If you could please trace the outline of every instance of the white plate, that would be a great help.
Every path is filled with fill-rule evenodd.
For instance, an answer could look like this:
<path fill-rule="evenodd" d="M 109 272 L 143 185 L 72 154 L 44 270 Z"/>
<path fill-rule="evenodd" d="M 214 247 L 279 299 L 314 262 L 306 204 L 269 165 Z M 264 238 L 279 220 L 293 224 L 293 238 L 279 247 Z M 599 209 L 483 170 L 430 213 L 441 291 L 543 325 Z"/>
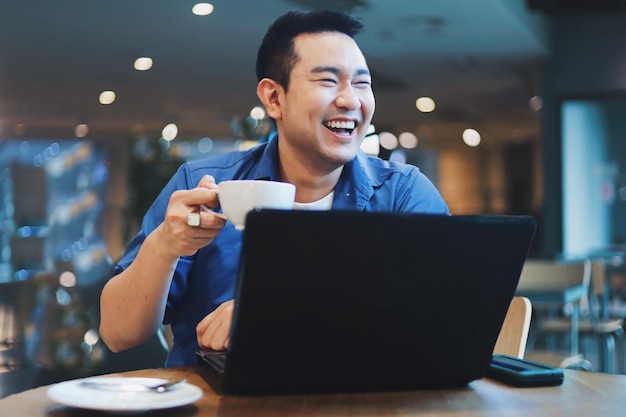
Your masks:
<path fill-rule="evenodd" d="M 123 377 L 114 377 L 106 378 L 93 377 L 89 378 L 70 380 L 52 385 L 47 391 L 47 395 L 53 400 L 62 404 L 80 408 L 109 411 L 143 411 L 176 407 L 191 403 L 202 397 L 203 391 L 197 386 L 186 383 L 182 383 L 165 392 L 141 391 L 115 391 L 94 389 L 81 386 L 81 382 L 86 380 L 149 385 L 154 385 L 165 381 L 163 379 L 153 378 Z"/>

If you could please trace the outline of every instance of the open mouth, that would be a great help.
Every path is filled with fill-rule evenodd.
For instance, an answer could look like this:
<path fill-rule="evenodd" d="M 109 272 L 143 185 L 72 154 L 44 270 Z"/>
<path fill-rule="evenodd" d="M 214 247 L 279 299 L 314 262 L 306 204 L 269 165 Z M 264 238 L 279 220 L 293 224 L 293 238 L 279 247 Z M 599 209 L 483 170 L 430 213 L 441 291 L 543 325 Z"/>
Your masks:
<path fill-rule="evenodd" d="M 330 130 L 336 133 L 344 135 L 351 135 L 354 130 L 357 124 L 353 121 L 327 121 L 322 124 Z"/>

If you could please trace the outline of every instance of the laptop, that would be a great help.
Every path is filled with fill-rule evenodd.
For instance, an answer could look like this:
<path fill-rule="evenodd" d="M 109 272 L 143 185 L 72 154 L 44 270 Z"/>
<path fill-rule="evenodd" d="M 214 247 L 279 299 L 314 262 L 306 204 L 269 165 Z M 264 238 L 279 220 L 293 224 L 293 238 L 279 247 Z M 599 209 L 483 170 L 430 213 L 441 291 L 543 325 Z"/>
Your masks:
<path fill-rule="evenodd" d="M 202 350 L 197 352 L 198 362 L 211 371 L 218 390 L 228 394 L 257 395 L 421 389 L 463 386 L 486 375 L 498 335 L 517 285 L 536 228 L 534 218 L 526 216 L 453 216 L 421 214 L 332 211 L 263 210 L 250 211 L 246 221 L 238 272 L 235 307 L 228 350 L 225 354 Z"/>

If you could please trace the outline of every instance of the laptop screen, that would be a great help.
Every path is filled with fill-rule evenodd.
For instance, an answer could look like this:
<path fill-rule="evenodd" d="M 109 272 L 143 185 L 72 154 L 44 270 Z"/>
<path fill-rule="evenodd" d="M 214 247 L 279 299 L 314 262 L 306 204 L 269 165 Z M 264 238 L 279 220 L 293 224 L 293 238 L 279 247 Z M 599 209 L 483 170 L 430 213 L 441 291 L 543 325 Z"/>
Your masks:
<path fill-rule="evenodd" d="M 533 218 L 512 216 L 456 216 L 338 211 L 299 211 L 257 210 L 249 214 L 244 232 L 233 324 L 223 383 L 228 392 L 263 393 L 372 390 L 464 385 L 485 375 L 497 337 L 529 249 L 535 226 Z"/>

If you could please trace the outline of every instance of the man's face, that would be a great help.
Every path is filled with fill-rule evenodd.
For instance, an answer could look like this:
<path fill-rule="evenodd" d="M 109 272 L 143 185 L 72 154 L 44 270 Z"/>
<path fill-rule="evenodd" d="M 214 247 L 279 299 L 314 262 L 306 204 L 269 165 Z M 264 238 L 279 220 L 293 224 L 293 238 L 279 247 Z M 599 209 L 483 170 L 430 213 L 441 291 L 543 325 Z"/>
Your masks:
<path fill-rule="evenodd" d="M 312 34 L 302 34 L 295 38 L 295 49 L 299 59 L 291 71 L 289 88 L 281 105 L 281 116 L 277 123 L 281 140 L 302 160 L 313 167 L 325 170 L 333 170 L 353 159 L 366 133 L 375 109 L 375 102 L 371 86 L 371 77 L 364 57 L 354 40 L 347 35 L 335 32 L 325 32 Z"/>

